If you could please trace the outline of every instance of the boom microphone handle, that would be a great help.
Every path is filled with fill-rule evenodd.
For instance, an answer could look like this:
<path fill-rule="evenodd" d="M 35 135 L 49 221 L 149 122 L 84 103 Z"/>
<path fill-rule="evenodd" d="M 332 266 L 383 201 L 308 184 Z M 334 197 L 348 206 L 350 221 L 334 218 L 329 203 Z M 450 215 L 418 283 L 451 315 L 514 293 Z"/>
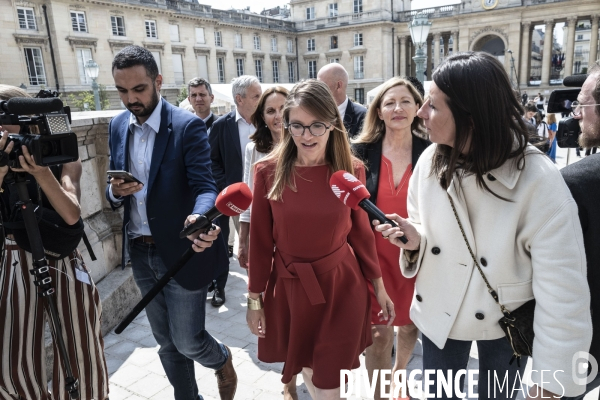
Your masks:
<path fill-rule="evenodd" d="M 388 219 L 382 211 L 374 205 L 369 199 L 364 199 L 359 202 L 359 206 L 368 213 L 370 219 L 377 219 L 380 223 L 384 224 L 389 224 L 394 227 L 398 227 L 398 224 L 394 221 Z M 402 243 L 407 244 L 408 240 L 404 235 L 398 238 Z"/>
<path fill-rule="evenodd" d="M 182 269 L 189 260 L 193 257 L 195 253 L 191 246 L 190 246 L 179 259 L 163 276 L 150 290 L 136 305 L 132 310 L 115 329 L 115 333 L 118 334 L 122 333 L 123 331 L 151 301 L 167 284 L 174 275 Z"/>
<path fill-rule="evenodd" d="M 215 205 L 208 211 L 204 214 L 199 216 L 194 223 L 186 226 L 184 228 L 179 234 L 179 238 L 182 239 L 195 232 L 199 230 L 209 228 L 215 219 L 222 215 Z"/>

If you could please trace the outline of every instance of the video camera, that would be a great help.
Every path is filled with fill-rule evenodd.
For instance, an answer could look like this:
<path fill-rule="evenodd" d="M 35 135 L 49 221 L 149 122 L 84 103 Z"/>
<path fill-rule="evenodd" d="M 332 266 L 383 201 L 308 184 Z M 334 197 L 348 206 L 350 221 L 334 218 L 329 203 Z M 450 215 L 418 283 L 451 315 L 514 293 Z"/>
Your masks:
<path fill-rule="evenodd" d="M 574 75 L 567 77 L 563 81 L 563 85 L 569 87 L 575 87 L 575 89 L 558 89 L 553 91 L 550 96 L 547 109 L 548 113 L 572 113 L 571 103 L 576 100 L 587 77 L 586 73 L 580 75 Z M 578 140 L 581 130 L 579 125 L 579 121 L 571 117 L 561 119 L 558 125 L 556 136 L 558 146 L 562 148 L 575 148 L 579 147 Z"/>
<path fill-rule="evenodd" d="M 58 93 L 47 90 L 41 90 L 35 98 L 20 97 L 11 99 L 7 101 L 0 101 L 0 125 L 20 125 L 20 132 L 16 134 L 10 134 L 7 143 L 14 142 L 13 150 L 8 156 L 8 166 L 14 168 L 20 168 L 19 156 L 23 155 L 21 146 L 25 146 L 33 157 L 37 165 L 44 166 L 63 164 L 75 161 L 79 158 L 78 151 L 77 137 L 70 127 L 71 119 L 70 106 L 63 107 L 63 103 L 58 97 Z"/>

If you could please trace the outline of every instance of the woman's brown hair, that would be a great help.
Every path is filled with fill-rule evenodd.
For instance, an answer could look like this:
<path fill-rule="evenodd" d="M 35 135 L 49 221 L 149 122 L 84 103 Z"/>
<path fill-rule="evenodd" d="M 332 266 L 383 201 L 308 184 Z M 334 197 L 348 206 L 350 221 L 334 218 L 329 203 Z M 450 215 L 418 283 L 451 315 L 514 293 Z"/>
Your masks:
<path fill-rule="evenodd" d="M 298 107 L 311 114 L 317 119 L 327 124 L 332 124 L 333 128 L 330 132 L 326 148 L 325 160 L 332 173 L 340 170 L 344 170 L 354 174 L 354 167 L 359 160 L 352 156 L 347 134 L 336 104 L 328 87 L 324 83 L 313 79 L 300 82 L 293 87 L 284 106 L 283 116 L 284 128 L 282 140 L 269 155 L 262 159 L 259 163 L 275 161 L 275 168 L 273 184 L 267 196 L 269 200 L 281 201 L 283 192 L 286 186 L 290 187 L 294 192 L 296 190 L 295 179 L 295 164 L 297 160 L 297 147 L 287 127 L 289 121 L 290 111 Z"/>
<path fill-rule="evenodd" d="M 258 152 L 268 154 L 273 148 L 273 140 L 271 132 L 267 126 L 263 116 L 266 100 L 271 94 L 276 93 L 283 95 L 286 99 L 290 92 L 285 88 L 281 86 L 274 86 L 264 91 L 260 99 L 256 110 L 252 116 L 251 120 L 254 126 L 257 127 L 256 131 L 248 138 L 255 143 L 255 147 Z"/>
<path fill-rule="evenodd" d="M 385 82 L 383 86 L 370 105 L 366 115 L 361 133 L 351 142 L 355 143 L 372 143 L 377 142 L 382 139 L 386 131 L 385 122 L 379 118 L 378 112 L 381 108 L 382 101 L 386 93 L 391 89 L 397 86 L 406 86 L 413 98 L 416 104 L 417 110 L 423 105 L 423 98 L 417 89 L 407 80 L 398 77 L 394 77 Z M 419 136 L 425 136 L 423 120 L 415 115 L 415 117 L 411 125 L 411 131 L 419 134 Z"/>

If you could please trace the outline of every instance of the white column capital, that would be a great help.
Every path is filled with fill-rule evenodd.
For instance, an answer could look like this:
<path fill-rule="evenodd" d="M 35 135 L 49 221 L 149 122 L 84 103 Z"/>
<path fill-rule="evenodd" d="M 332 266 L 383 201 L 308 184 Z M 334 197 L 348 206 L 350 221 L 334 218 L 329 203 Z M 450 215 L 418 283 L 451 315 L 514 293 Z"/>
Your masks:
<path fill-rule="evenodd" d="M 567 23 L 570 28 L 574 27 L 578 19 L 578 17 L 576 16 L 572 16 L 567 18 Z"/>

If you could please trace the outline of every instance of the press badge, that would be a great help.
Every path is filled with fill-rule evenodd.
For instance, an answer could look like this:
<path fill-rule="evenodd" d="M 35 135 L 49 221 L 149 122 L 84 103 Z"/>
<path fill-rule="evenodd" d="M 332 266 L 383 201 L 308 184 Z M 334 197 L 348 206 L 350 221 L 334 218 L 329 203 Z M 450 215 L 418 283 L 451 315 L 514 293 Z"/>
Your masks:
<path fill-rule="evenodd" d="M 91 285 L 91 280 L 89 274 L 84 268 L 82 263 L 81 260 L 77 259 L 75 261 L 75 272 L 76 278 L 77 280 L 86 284 Z"/>

